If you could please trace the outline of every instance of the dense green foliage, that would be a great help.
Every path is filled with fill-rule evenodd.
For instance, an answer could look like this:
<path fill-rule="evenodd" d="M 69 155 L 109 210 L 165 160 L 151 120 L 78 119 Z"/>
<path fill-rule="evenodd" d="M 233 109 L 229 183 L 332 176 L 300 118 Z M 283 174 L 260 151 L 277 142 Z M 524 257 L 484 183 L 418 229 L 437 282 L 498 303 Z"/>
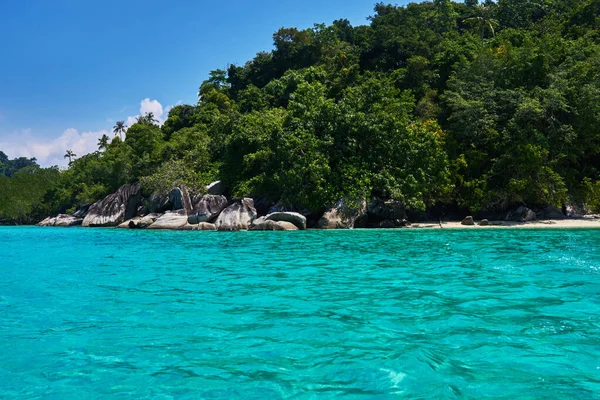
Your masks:
<path fill-rule="evenodd" d="M 213 71 L 198 90 L 198 104 L 175 106 L 161 128 L 149 114 L 128 129 L 123 142 L 119 126 L 111 143 L 101 142 L 99 151 L 76 159 L 45 196 L 45 206 L 60 212 L 100 198 L 125 183 L 141 180 L 146 191 L 165 191 L 175 183 L 186 183 L 198 192 L 211 179 L 223 179 L 233 196 L 256 196 L 318 211 L 342 197 L 353 198 L 376 196 L 399 199 L 411 208 L 422 209 L 441 204 L 478 210 L 504 210 L 515 204 L 559 206 L 571 200 L 600 207 L 600 0 L 508 0 L 456 3 L 446 0 L 438 0 L 399 7 L 377 3 L 369 25 L 353 27 L 346 19 L 304 30 L 284 27 L 274 34 L 274 50 L 258 54 L 248 63 Z"/>

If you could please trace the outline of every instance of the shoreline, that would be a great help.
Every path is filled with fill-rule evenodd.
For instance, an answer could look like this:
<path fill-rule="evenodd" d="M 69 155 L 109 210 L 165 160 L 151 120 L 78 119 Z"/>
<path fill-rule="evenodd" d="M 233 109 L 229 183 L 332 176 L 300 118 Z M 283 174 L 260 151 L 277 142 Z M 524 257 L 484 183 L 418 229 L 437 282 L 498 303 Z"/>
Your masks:
<path fill-rule="evenodd" d="M 432 222 L 428 223 L 416 223 L 411 226 L 411 229 L 463 229 L 467 230 L 472 229 L 600 229 L 600 219 L 565 219 L 563 220 L 543 220 L 523 223 L 507 221 L 490 221 L 488 226 L 472 225 L 462 225 L 460 221 L 451 221 L 439 223 Z"/>

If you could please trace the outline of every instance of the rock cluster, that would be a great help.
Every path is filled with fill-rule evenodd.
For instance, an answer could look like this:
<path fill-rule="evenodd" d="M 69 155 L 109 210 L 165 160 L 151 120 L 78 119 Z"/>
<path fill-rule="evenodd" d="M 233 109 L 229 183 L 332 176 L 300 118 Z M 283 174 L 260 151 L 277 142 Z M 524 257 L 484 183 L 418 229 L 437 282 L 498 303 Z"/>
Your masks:
<path fill-rule="evenodd" d="M 412 215 L 421 215 L 417 220 L 426 219 L 428 214 L 422 213 L 408 212 L 400 201 L 371 198 L 368 202 L 364 199 L 340 199 L 321 214 L 314 214 L 306 210 L 300 210 L 281 202 L 270 202 L 265 198 L 259 198 L 257 206 L 252 198 L 244 198 L 229 200 L 225 196 L 226 188 L 221 181 L 216 181 L 206 187 L 206 194 L 191 196 L 184 184 L 175 187 L 165 194 L 154 194 L 143 200 L 139 183 L 123 186 L 114 193 L 95 203 L 83 206 L 71 214 L 62 214 L 44 219 L 37 225 L 44 226 L 54 226 L 115 227 L 126 229 L 236 231 L 240 230 L 275 231 L 305 230 L 309 228 L 331 229 L 378 228 L 385 229 L 404 228 L 412 225 L 407 219 Z M 561 210 L 550 206 L 536 212 L 524 206 L 520 206 L 501 216 L 505 221 L 526 222 L 542 219 L 563 219 L 567 217 Z M 462 225 L 471 226 L 476 224 L 473 216 L 467 216 L 461 221 Z M 488 219 L 481 219 L 479 226 L 490 226 Z M 574 215 L 574 211 L 567 207 L 567 211 Z M 260 210 L 262 217 L 258 216 L 257 208 Z"/>

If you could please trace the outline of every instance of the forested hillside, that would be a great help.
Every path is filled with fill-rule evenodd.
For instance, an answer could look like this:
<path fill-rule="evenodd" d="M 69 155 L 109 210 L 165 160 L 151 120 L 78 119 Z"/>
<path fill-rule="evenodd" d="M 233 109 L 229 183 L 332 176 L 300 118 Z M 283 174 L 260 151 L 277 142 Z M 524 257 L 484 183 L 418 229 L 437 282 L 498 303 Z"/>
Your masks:
<path fill-rule="evenodd" d="M 436 0 L 399 7 L 377 3 L 367 25 L 355 27 L 343 19 L 308 29 L 282 28 L 273 35 L 274 49 L 260 53 L 247 63 L 214 70 L 198 90 L 198 104 L 175 106 L 163 126 L 158 126 L 151 115 L 144 116 L 121 137 L 99 143 L 99 151 L 74 160 L 67 171 L 46 170 L 48 186 L 44 195 L 31 197 L 25 214 L 37 219 L 39 209 L 63 212 L 99 199 L 124 184 L 140 181 L 146 193 L 166 191 L 178 183 L 198 192 L 211 180 L 221 179 L 234 196 L 262 197 L 298 208 L 320 212 L 340 198 L 368 198 L 372 196 L 401 200 L 408 208 L 426 210 L 441 206 L 459 209 L 501 211 L 519 203 L 531 206 L 556 205 L 574 202 L 600 209 L 600 0 L 501 0 L 494 2 Z M 42 171 L 0 180 L 0 186 L 10 179 L 33 179 Z"/>

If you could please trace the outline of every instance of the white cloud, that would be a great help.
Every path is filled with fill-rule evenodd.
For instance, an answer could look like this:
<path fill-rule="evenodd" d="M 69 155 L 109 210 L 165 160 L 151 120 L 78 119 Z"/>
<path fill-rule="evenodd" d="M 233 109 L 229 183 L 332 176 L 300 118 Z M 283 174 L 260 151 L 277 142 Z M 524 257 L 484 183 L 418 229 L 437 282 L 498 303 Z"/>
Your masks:
<path fill-rule="evenodd" d="M 162 126 L 166 120 L 169 112 L 174 106 L 163 107 L 161 103 L 157 100 L 151 100 L 150 98 L 146 98 L 141 101 L 140 106 L 140 113 L 134 116 L 130 116 L 125 120 L 125 124 L 129 127 L 135 123 L 140 116 L 149 113 L 153 113 L 155 119 L 158 120 L 158 124 Z M 176 105 L 184 104 L 181 100 L 176 103 Z"/>
<path fill-rule="evenodd" d="M 41 140 L 36 138 L 31 135 L 31 130 L 27 129 L 22 130 L 16 134 L 10 136 L 19 138 L 18 143 L 0 142 L 0 149 L 6 153 L 10 158 L 19 157 L 36 158 L 39 164 L 46 167 L 56 165 L 63 167 L 67 166 L 68 160 L 64 158 L 65 151 L 68 149 L 72 150 L 79 157 L 98 150 L 97 142 L 100 137 L 105 134 L 110 136 L 109 132 L 105 130 L 97 132 L 80 132 L 75 129 L 71 128 L 66 130 L 57 138 L 50 140 Z"/>
<path fill-rule="evenodd" d="M 68 166 L 68 160 L 64 158 L 65 150 L 70 149 L 79 157 L 98 150 L 98 139 L 105 134 L 113 138 L 112 129 L 113 119 L 109 118 L 106 122 L 111 125 L 106 130 L 96 131 L 85 131 L 81 132 L 74 128 L 67 129 L 58 137 L 54 139 L 41 139 L 33 135 L 31 129 L 25 129 L 9 134 L 0 134 L 0 150 L 7 154 L 9 158 L 24 157 L 30 158 L 35 157 L 40 165 L 46 167 L 56 165 L 63 167 Z M 133 125 L 139 116 L 151 111 L 161 127 L 173 106 L 163 107 L 159 101 L 147 98 L 140 101 L 140 114 L 128 117 L 125 122 L 127 126 Z M 178 101 L 175 105 L 180 105 L 183 101 Z"/>

